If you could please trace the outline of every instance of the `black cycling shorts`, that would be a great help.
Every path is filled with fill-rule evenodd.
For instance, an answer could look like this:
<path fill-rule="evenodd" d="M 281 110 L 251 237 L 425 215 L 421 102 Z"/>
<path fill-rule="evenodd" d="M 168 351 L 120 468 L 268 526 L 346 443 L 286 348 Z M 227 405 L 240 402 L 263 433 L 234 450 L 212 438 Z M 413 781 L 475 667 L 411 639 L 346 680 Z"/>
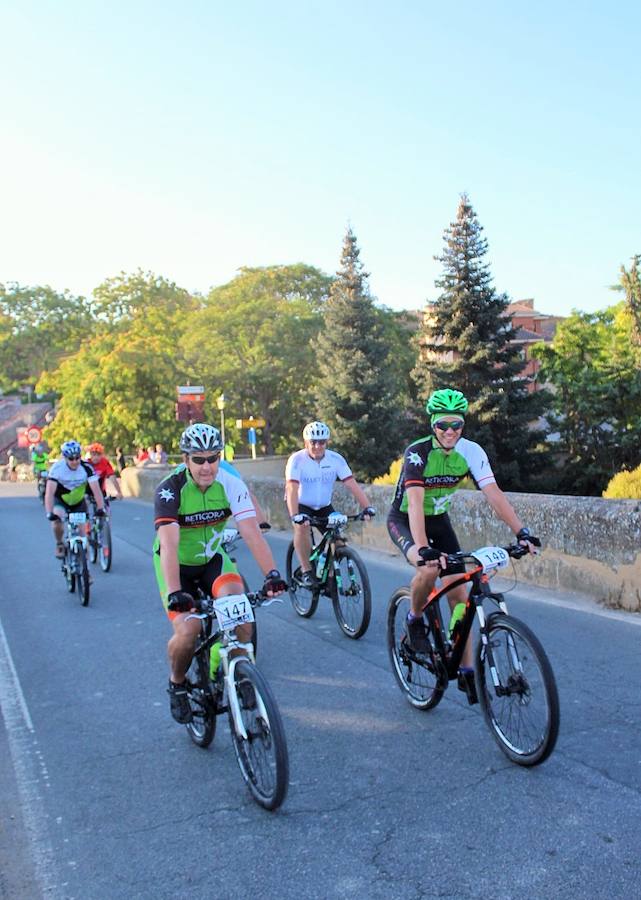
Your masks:
<path fill-rule="evenodd" d="M 327 518 L 335 511 L 331 504 L 321 508 L 315 509 L 304 504 L 299 504 L 299 513 L 304 514 L 311 518 L 324 519 L 325 523 L 322 527 L 326 527 L 326 523 Z"/>
<path fill-rule="evenodd" d="M 436 516 L 425 516 L 425 523 L 428 545 L 432 548 L 449 554 L 458 552 L 461 548 L 447 513 Z M 388 532 L 392 541 L 403 553 L 406 559 L 409 549 L 415 545 L 410 529 L 409 518 L 407 514 L 392 510 L 389 514 L 387 520 Z M 448 567 L 440 574 L 447 575 L 459 574 L 465 572 L 465 566 L 463 562 Z"/>

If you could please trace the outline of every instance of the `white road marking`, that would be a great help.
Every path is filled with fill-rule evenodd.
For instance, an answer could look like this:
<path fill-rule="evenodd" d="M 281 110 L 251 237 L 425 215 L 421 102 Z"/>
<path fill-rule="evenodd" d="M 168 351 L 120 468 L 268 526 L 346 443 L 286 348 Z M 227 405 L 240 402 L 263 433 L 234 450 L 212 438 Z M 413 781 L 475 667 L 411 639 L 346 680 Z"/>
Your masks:
<path fill-rule="evenodd" d="M 13 661 L 3 626 L 0 620 L 0 706 L 6 727 L 10 751 L 21 801 L 23 817 L 30 844 L 36 877 L 44 896 L 51 900 L 60 896 L 56 882 L 53 849 L 49 841 L 46 826 L 46 815 L 40 786 L 49 787 L 49 778 L 42 754 L 39 748 L 32 720 Z"/>

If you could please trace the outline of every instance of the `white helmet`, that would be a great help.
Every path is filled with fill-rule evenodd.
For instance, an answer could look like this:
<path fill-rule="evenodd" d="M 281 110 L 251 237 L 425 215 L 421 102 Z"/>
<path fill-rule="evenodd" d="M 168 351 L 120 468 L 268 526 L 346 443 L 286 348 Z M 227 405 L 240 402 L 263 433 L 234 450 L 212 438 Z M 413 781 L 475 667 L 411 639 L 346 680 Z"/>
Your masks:
<path fill-rule="evenodd" d="M 194 423 L 184 430 L 180 438 L 179 446 L 181 451 L 185 453 L 192 453 L 210 450 L 215 451 L 222 451 L 222 443 L 220 431 L 213 426 L 203 423 Z"/>
<path fill-rule="evenodd" d="M 328 440 L 330 437 L 330 428 L 324 423 L 317 420 L 306 425 L 303 431 L 303 436 L 304 440 Z"/>

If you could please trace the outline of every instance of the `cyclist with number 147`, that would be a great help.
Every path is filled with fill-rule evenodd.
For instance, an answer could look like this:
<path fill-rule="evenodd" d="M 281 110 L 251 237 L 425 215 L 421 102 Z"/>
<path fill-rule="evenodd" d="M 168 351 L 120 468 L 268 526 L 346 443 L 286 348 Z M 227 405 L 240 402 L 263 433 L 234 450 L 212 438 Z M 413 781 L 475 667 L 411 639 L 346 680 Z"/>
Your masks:
<path fill-rule="evenodd" d="M 222 546 L 225 523 L 231 516 L 235 517 L 237 527 L 265 578 L 263 590 L 270 596 L 282 593 L 286 585 L 277 569 L 270 549 L 259 529 L 255 511 L 247 486 L 239 477 L 220 468 L 220 459 L 223 446 L 219 429 L 204 423 L 194 423 L 181 434 L 180 445 L 184 462 L 159 484 L 155 493 L 155 522 L 154 565 L 162 600 L 174 631 L 168 645 L 170 669 L 169 692 L 171 714 L 178 723 L 187 724 L 192 720 L 186 677 L 201 629 L 200 619 L 189 615 L 195 608 L 194 599 L 201 590 L 206 596 L 220 597 L 243 593 L 242 577 Z M 236 633 L 241 643 L 251 640 L 251 624 L 237 626 Z M 248 695 L 243 701 L 250 705 L 253 699 Z"/>
<path fill-rule="evenodd" d="M 439 574 L 439 565 L 445 562 L 443 554 L 453 554 L 461 549 L 447 513 L 454 493 L 465 477 L 470 476 L 483 493 L 496 515 L 511 528 L 520 542 L 533 554 L 541 542 L 524 527 L 508 499 L 497 484 L 486 453 L 478 443 L 462 437 L 468 401 L 460 391 L 451 389 L 435 390 L 428 399 L 426 408 L 430 416 L 431 434 L 416 440 L 405 449 L 401 472 L 386 526 L 393 542 L 416 569 L 411 583 L 411 608 L 407 617 L 406 636 L 409 644 L 418 654 L 429 651 L 422 613 Z M 470 703 L 477 702 L 472 664 L 472 642 L 468 640 L 459 668 L 459 688 L 467 694 Z M 461 585 L 449 592 L 448 597 L 453 613 L 458 606 L 462 613 L 467 598 L 468 586 Z M 466 570 L 463 563 L 440 567 L 440 575 L 444 584 L 454 581 Z"/>

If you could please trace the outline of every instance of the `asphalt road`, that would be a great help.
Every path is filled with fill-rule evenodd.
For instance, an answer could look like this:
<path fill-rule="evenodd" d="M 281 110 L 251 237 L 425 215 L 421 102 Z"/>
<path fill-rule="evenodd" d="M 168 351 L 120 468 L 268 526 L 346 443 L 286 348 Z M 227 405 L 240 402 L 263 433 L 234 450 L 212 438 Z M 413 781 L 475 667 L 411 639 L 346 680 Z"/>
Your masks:
<path fill-rule="evenodd" d="M 544 765 L 527 771 L 510 763 L 495 745 L 480 715 L 452 685 L 437 710 L 424 714 L 408 706 L 392 677 L 384 644 L 386 601 L 395 587 L 408 581 L 408 569 L 377 554 L 364 554 L 373 586 L 374 612 L 369 631 L 358 643 L 341 636 L 327 600 L 310 621 L 298 618 L 287 601 L 259 612 L 261 637 L 259 664 L 275 692 L 286 726 L 292 776 L 287 800 L 279 812 L 269 813 L 255 805 L 242 782 L 223 717 L 213 747 L 201 751 L 168 715 L 165 648 L 170 631 L 158 599 L 151 559 L 152 507 L 132 499 L 114 506 L 114 566 L 107 576 L 95 568 L 91 604 L 86 610 L 67 590 L 53 555 L 53 542 L 33 485 L 0 485 L 0 701 L 2 712 L 0 732 L 0 898 L 91 900 L 260 897 L 265 898 L 612 898 L 638 896 L 641 877 L 641 747 L 639 674 L 640 616 L 607 612 L 544 592 L 515 590 L 509 597 L 510 610 L 529 624 L 545 646 L 557 677 L 561 701 L 561 732 L 555 753 Z M 241 548 L 238 559 L 251 584 L 259 585 L 258 573 Z M 283 567 L 287 536 L 268 537 Z"/>

